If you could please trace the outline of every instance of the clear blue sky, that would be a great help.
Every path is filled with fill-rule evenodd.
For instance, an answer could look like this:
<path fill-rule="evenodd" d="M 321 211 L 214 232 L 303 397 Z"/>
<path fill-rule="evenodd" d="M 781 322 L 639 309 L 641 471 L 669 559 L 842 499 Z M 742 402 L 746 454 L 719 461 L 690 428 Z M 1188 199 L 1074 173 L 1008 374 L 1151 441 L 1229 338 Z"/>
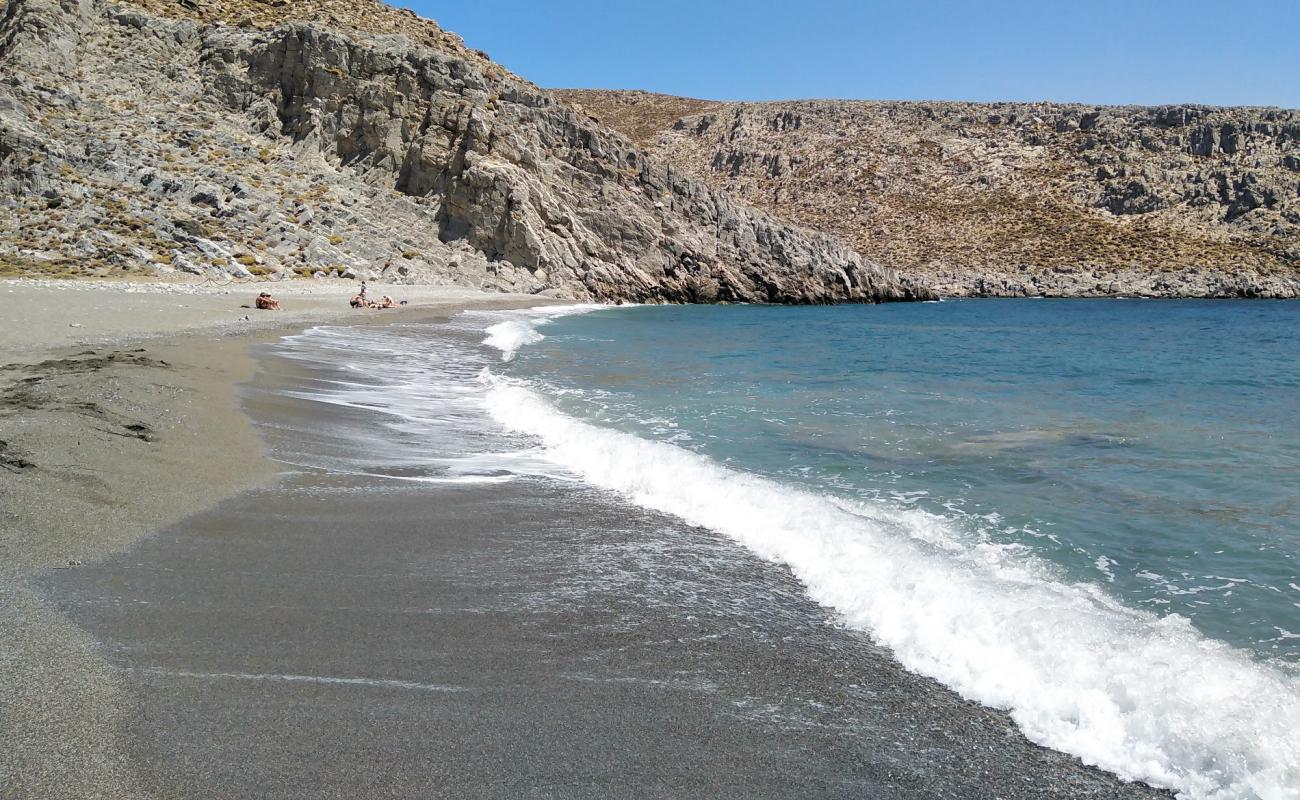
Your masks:
<path fill-rule="evenodd" d="M 633 88 L 711 99 L 751 100 L 808 98 L 1032 100 L 1152 104 L 1182 102 L 1300 107 L 1300 0 L 928 0 L 883 2 L 840 0 L 518 0 L 396 0 L 453 31 L 512 70 L 544 87 Z"/>

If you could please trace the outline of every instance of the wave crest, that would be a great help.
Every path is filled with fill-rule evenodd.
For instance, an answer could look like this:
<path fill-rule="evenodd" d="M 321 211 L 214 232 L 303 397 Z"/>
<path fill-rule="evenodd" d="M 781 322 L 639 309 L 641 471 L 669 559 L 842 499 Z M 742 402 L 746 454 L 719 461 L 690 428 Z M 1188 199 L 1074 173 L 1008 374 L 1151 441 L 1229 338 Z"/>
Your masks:
<path fill-rule="evenodd" d="M 1300 781 L 1300 682 L 1198 632 L 1181 616 L 1160 617 L 1122 605 L 1094 585 L 1060 582 L 1046 565 L 1007 547 L 989 543 L 970 545 L 944 517 L 918 510 L 840 501 L 735 470 L 678 447 L 591 425 L 562 414 L 524 383 L 486 373 L 488 412 L 506 427 L 541 439 L 546 457 L 594 485 L 616 491 L 636 503 L 726 534 L 765 559 L 785 564 L 805 584 L 811 597 L 891 649 L 902 665 L 943 682 L 968 699 L 1007 710 L 1031 741 L 1079 756 L 1086 763 L 1197 798 L 1296 798 Z"/>
<path fill-rule="evenodd" d="M 488 335 L 482 340 L 483 344 L 502 352 L 501 360 L 507 362 L 512 360 L 520 348 L 544 340 L 544 336 L 536 328 L 558 317 L 586 313 L 604 308 L 600 305 L 564 305 L 534 308 L 523 312 L 517 312 L 515 317 L 488 327 L 484 332 Z"/>

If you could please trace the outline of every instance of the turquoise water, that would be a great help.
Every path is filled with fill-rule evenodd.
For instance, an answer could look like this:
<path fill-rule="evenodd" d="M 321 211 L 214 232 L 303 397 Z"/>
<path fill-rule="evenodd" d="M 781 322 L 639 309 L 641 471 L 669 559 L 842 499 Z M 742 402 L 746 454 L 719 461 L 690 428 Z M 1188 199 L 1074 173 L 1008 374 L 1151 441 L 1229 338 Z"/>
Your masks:
<path fill-rule="evenodd" d="M 838 624 L 871 637 L 907 669 L 934 679 L 971 701 L 1005 710 L 1027 738 L 1128 778 L 1171 788 L 1190 800 L 1300 800 L 1300 367 L 1300 303 L 984 300 L 868 307 L 579 307 L 467 312 L 448 322 L 317 328 L 284 340 L 280 350 L 335 377 L 311 383 L 300 396 L 366 416 L 364 473 L 384 480 L 425 482 L 432 487 L 544 480 L 579 504 L 602 493 L 689 522 L 707 553 L 720 535 L 785 568 Z M 324 469 L 357 470 L 352 448 L 339 464 L 321 447 L 306 448 Z M 654 552 L 663 545 L 649 526 L 635 546 Z M 704 557 L 682 573 L 712 573 L 720 566 Z"/>
<path fill-rule="evenodd" d="M 1094 585 L 1128 607 L 1187 619 L 1200 632 L 1293 675 L 1300 656 L 1300 304 L 1283 302 L 1060 300 L 982 300 L 869 307 L 638 307 L 559 317 L 537 328 L 546 338 L 523 347 L 497 373 L 526 380 L 561 411 L 577 419 L 699 453 L 727 467 L 842 500 L 931 512 L 970 549 L 991 545 L 1039 559 L 1059 582 Z"/>

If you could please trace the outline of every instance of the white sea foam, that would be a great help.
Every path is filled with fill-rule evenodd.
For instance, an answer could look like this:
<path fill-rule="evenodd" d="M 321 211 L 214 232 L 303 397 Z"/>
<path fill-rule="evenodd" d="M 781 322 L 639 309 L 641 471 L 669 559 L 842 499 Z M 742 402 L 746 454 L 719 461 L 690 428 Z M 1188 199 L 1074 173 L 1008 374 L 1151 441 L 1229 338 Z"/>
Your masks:
<path fill-rule="evenodd" d="M 541 341 L 544 337 L 531 322 L 524 320 L 510 320 L 496 324 L 487 329 L 487 336 L 482 343 L 502 351 L 502 361 L 511 361 L 520 347 Z"/>
<path fill-rule="evenodd" d="M 605 307 L 598 305 L 567 305 L 535 308 L 524 312 L 515 312 L 511 318 L 486 328 L 487 336 L 482 343 L 502 352 L 501 361 L 511 361 L 521 347 L 542 341 L 545 337 L 536 328 L 560 316 L 567 316 L 597 310 Z"/>
<path fill-rule="evenodd" d="M 381 338 L 363 349 L 387 354 L 375 363 L 362 362 L 356 380 L 318 382 L 309 393 L 315 400 L 386 414 L 386 447 L 367 451 L 366 462 L 383 457 L 381 467 L 442 466 L 446 473 L 413 480 L 490 481 L 518 474 L 584 481 L 622 493 L 634 501 L 727 534 L 765 558 L 789 565 L 813 598 L 839 613 L 846 624 L 868 631 L 911 669 L 938 679 L 972 700 L 1007 709 L 1030 738 L 1122 775 L 1176 788 L 1190 798 L 1300 798 L 1300 681 L 1196 632 L 1182 616 L 1159 617 L 1125 607 L 1095 585 L 1065 583 L 1051 567 L 1014 548 L 982 542 L 947 518 L 894 502 L 866 504 L 836 500 L 736 471 L 690 451 L 590 425 L 560 413 L 528 385 L 480 373 L 482 386 L 471 380 L 485 362 L 459 349 L 410 348 Z M 522 346 L 543 339 L 538 327 L 561 315 L 601 308 L 586 306 L 515 312 L 473 312 L 458 323 L 475 341 L 490 324 L 485 343 L 509 359 Z M 489 412 L 509 428 L 535 436 L 541 446 L 483 453 L 482 403 L 485 391 Z M 355 359 L 357 330 L 313 331 L 312 347 L 333 347 Z M 429 457 L 430 433 L 444 457 Z"/>
<path fill-rule="evenodd" d="M 1115 583 L 1115 574 L 1111 568 L 1115 566 L 1116 562 L 1104 555 L 1097 557 L 1094 563 L 1097 570 L 1103 574 L 1108 582 Z"/>
<path fill-rule="evenodd" d="M 939 680 L 969 699 L 1008 710 L 1030 740 L 1070 753 L 1123 777 L 1174 788 L 1188 798 L 1262 798 L 1280 800 L 1300 797 L 1300 681 L 1196 632 L 1187 620 L 1174 614 L 1162 618 L 1124 606 L 1093 584 L 1069 584 L 1020 549 L 969 541 L 945 517 L 895 505 L 846 503 L 740 472 L 683 449 L 585 423 L 560 413 L 528 385 L 486 374 L 488 411 L 508 428 L 539 438 L 547 458 L 592 484 L 622 493 L 634 502 L 727 534 L 764 558 L 788 565 L 814 599 L 839 613 L 846 624 L 869 632 L 909 668 Z"/>

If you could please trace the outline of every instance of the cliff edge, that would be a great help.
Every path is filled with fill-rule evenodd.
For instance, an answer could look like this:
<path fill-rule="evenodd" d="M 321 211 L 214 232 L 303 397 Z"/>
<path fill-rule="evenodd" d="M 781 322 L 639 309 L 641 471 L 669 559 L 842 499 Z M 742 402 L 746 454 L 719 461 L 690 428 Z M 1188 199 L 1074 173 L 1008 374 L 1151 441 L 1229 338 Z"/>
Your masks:
<path fill-rule="evenodd" d="M 505 69 L 432 22 L 373 1 L 143 0 L 137 5 L 114 5 L 95 0 L 9 0 L 0 23 L 0 274 L 77 276 L 182 271 L 211 276 L 347 276 L 450 284 L 587 299 L 651 302 L 868 302 L 932 297 L 927 287 L 902 280 L 829 236 L 776 220 L 683 173 Z"/>
<path fill-rule="evenodd" d="M 626 133 L 685 173 L 786 220 L 835 235 L 860 252 L 947 295 L 1300 297 L 1300 111 L 1271 108 L 1222 108 L 1205 106 L 1113 107 L 1042 103 L 809 101 L 756 103 L 707 102 L 641 92 L 562 90 L 556 95 Z"/>

